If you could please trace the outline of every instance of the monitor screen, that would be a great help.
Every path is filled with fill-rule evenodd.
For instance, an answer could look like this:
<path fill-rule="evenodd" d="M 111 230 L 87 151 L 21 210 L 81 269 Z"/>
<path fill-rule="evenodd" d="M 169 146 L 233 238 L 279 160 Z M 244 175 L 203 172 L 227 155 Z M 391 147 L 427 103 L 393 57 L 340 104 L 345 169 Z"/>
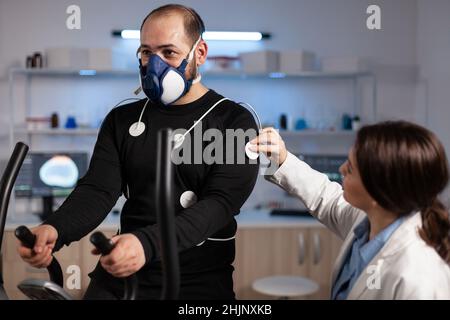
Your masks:
<path fill-rule="evenodd" d="M 342 179 L 341 175 L 339 171 L 339 167 L 347 160 L 347 156 L 329 155 L 299 155 L 299 158 L 304 161 L 314 169 L 323 173 L 327 175 L 330 180 L 342 184 Z"/>
<path fill-rule="evenodd" d="M 61 197 L 67 197 L 73 189 L 77 182 L 87 171 L 88 161 L 86 153 L 62 152 L 60 153 L 29 153 L 26 158 L 19 173 L 15 186 L 15 195 L 18 197 L 44 197 L 48 196 Z"/>

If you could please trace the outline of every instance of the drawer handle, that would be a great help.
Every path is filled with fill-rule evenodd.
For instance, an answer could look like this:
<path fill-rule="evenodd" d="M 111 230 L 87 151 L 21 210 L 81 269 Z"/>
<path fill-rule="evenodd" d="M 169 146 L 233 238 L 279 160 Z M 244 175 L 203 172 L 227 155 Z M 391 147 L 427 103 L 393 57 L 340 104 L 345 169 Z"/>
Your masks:
<path fill-rule="evenodd" d="M 320 236 L 318 233 L 314 233 L 313 239 L 314 249 L 314 257 L 313 262 L 315 265 L 319 263 L 321 259 L 321 243 Z"/>
<path fill-rule="evenodd" d="M 298 237 L 299 245 L 299 257 L 298 262 L 301 266 L 304 262 L 305 258 L 305 242 L 303 233 L 299 233 Z"/>

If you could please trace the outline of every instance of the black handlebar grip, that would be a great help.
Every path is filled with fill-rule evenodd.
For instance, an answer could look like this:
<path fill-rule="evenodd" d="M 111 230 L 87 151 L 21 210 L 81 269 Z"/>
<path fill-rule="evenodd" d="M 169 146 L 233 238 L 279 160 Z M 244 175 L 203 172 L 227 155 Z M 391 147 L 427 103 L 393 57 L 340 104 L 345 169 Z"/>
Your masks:
<path fill-rule="evenodd" d="M 36 236 L 25 226 L 20 226 L 15 229 L 15 236 L 21 241 L 24 246 L 30 249 L 33 249 L 35 245 L 36 240 Z"/>
<path fill-rule="evenodd" d="M 15 236 L 22 242 L 24 246 L 30 249 L 34 248 L 36 240 L 36 236 L 25 226 L 20 226 L 15 229 Z M 53 258 L 50 264 L 47 268 L 50 276 L 50 280 L 57 284 L 61 287 L 63 287 L 64 281 L 62 269 L 58 261 L 53 256 Z"/>
<path fill-rule="evenodd" d="M 98 231 L 91 234 L 90 239 L 91 243 L 99 250 L 102 255 L 107 255 L 114 249 L 115 245 L 112 240 L 107 238 L 102 232 Z M 136 273 L 124 279 L 125 283 L 124 294 L 123 300 L 136 300 L 138 293 L 138 285 L 139 287 L 138 280 Z"/>
<path fill-rule="evenodd" d="M 90 240 L 93 245 L 99 250 L 102 255 L 108 255 L 114 248 L 114 243 L 109 239 L 101 232 L 97 231 L 90 236 Z"/>

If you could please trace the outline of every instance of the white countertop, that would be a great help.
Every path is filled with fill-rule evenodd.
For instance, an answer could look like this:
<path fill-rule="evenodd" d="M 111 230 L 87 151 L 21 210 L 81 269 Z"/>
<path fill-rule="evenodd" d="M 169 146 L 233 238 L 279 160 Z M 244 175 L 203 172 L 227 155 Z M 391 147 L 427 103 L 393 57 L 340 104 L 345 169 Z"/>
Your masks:
<path fill-rule="evenodd" d="M 238 228 L 249 228 L 272 227 L 284 227 L 307 226 L 323 226 L 316 219 L 311 217 L 293 216 L 287 216 L 271 215 L 269 210 L 243 210 L 239 215 L 235 217 L 238 224 Z"/>
<path fill-rule="evenodd" d="M 30 216 L 30 218 L 25 220 L 25 219 L 20 220 L 8 219 L 5 224 L 5 231 L 10 231 L 14 230 L 19 226 L 24 225 L 31 228 L 32 227 L 36 226 L 42 223 L 38 218 L 37 216 Z M 109 229 L 114 230 L 120 229 L 119 228 L 120 224 L 119 217 L 117 216 L 113 216 L 110 214 L 101 224 L 98 228 L 109 230 Z"/>
<path fill-rule="evenodd" d="M 315 219 L 310 217 L 292 216 L 275 216 L 270 214 L 270 210 L 243 210 L 239 215 L 235 217 L 238 224 L 238 228 L 248 228 L 293 227 L 299 226 L 312 227 L 316 227 L 323 226 Z M 23 220 L 19 221 L 15 220 L 7 220 L 5 228 L 6 231 L 11 231 L 20 225 L 24 225 L 31 227 L 38 225 L 41 222 L 34 216 L 27 220 Z M 120 223 L 118 216 L 109 215 L 98 228 L 103 229 L 109 229 L 114 230 L 119 229 Z"/>

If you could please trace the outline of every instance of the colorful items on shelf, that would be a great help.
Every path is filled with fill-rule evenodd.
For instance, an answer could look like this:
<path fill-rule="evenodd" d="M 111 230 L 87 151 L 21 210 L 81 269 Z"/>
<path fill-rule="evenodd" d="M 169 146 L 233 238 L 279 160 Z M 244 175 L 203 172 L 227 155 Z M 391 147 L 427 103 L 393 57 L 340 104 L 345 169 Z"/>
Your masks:
<path fill-rule="evenodd" d="M 75 129 L 79 126 L 77 126 L 76 118 L 73 116 L 68 116 L 66 121 L 65 128 L 68 129 Z"/>
<path fill-rule="evenodd" d="M 48 117 L 27 117 L 26 120 L 26 126 L 28 130 L 39 130 L 48 129 L 50 125 L 50 118 Z"/>

